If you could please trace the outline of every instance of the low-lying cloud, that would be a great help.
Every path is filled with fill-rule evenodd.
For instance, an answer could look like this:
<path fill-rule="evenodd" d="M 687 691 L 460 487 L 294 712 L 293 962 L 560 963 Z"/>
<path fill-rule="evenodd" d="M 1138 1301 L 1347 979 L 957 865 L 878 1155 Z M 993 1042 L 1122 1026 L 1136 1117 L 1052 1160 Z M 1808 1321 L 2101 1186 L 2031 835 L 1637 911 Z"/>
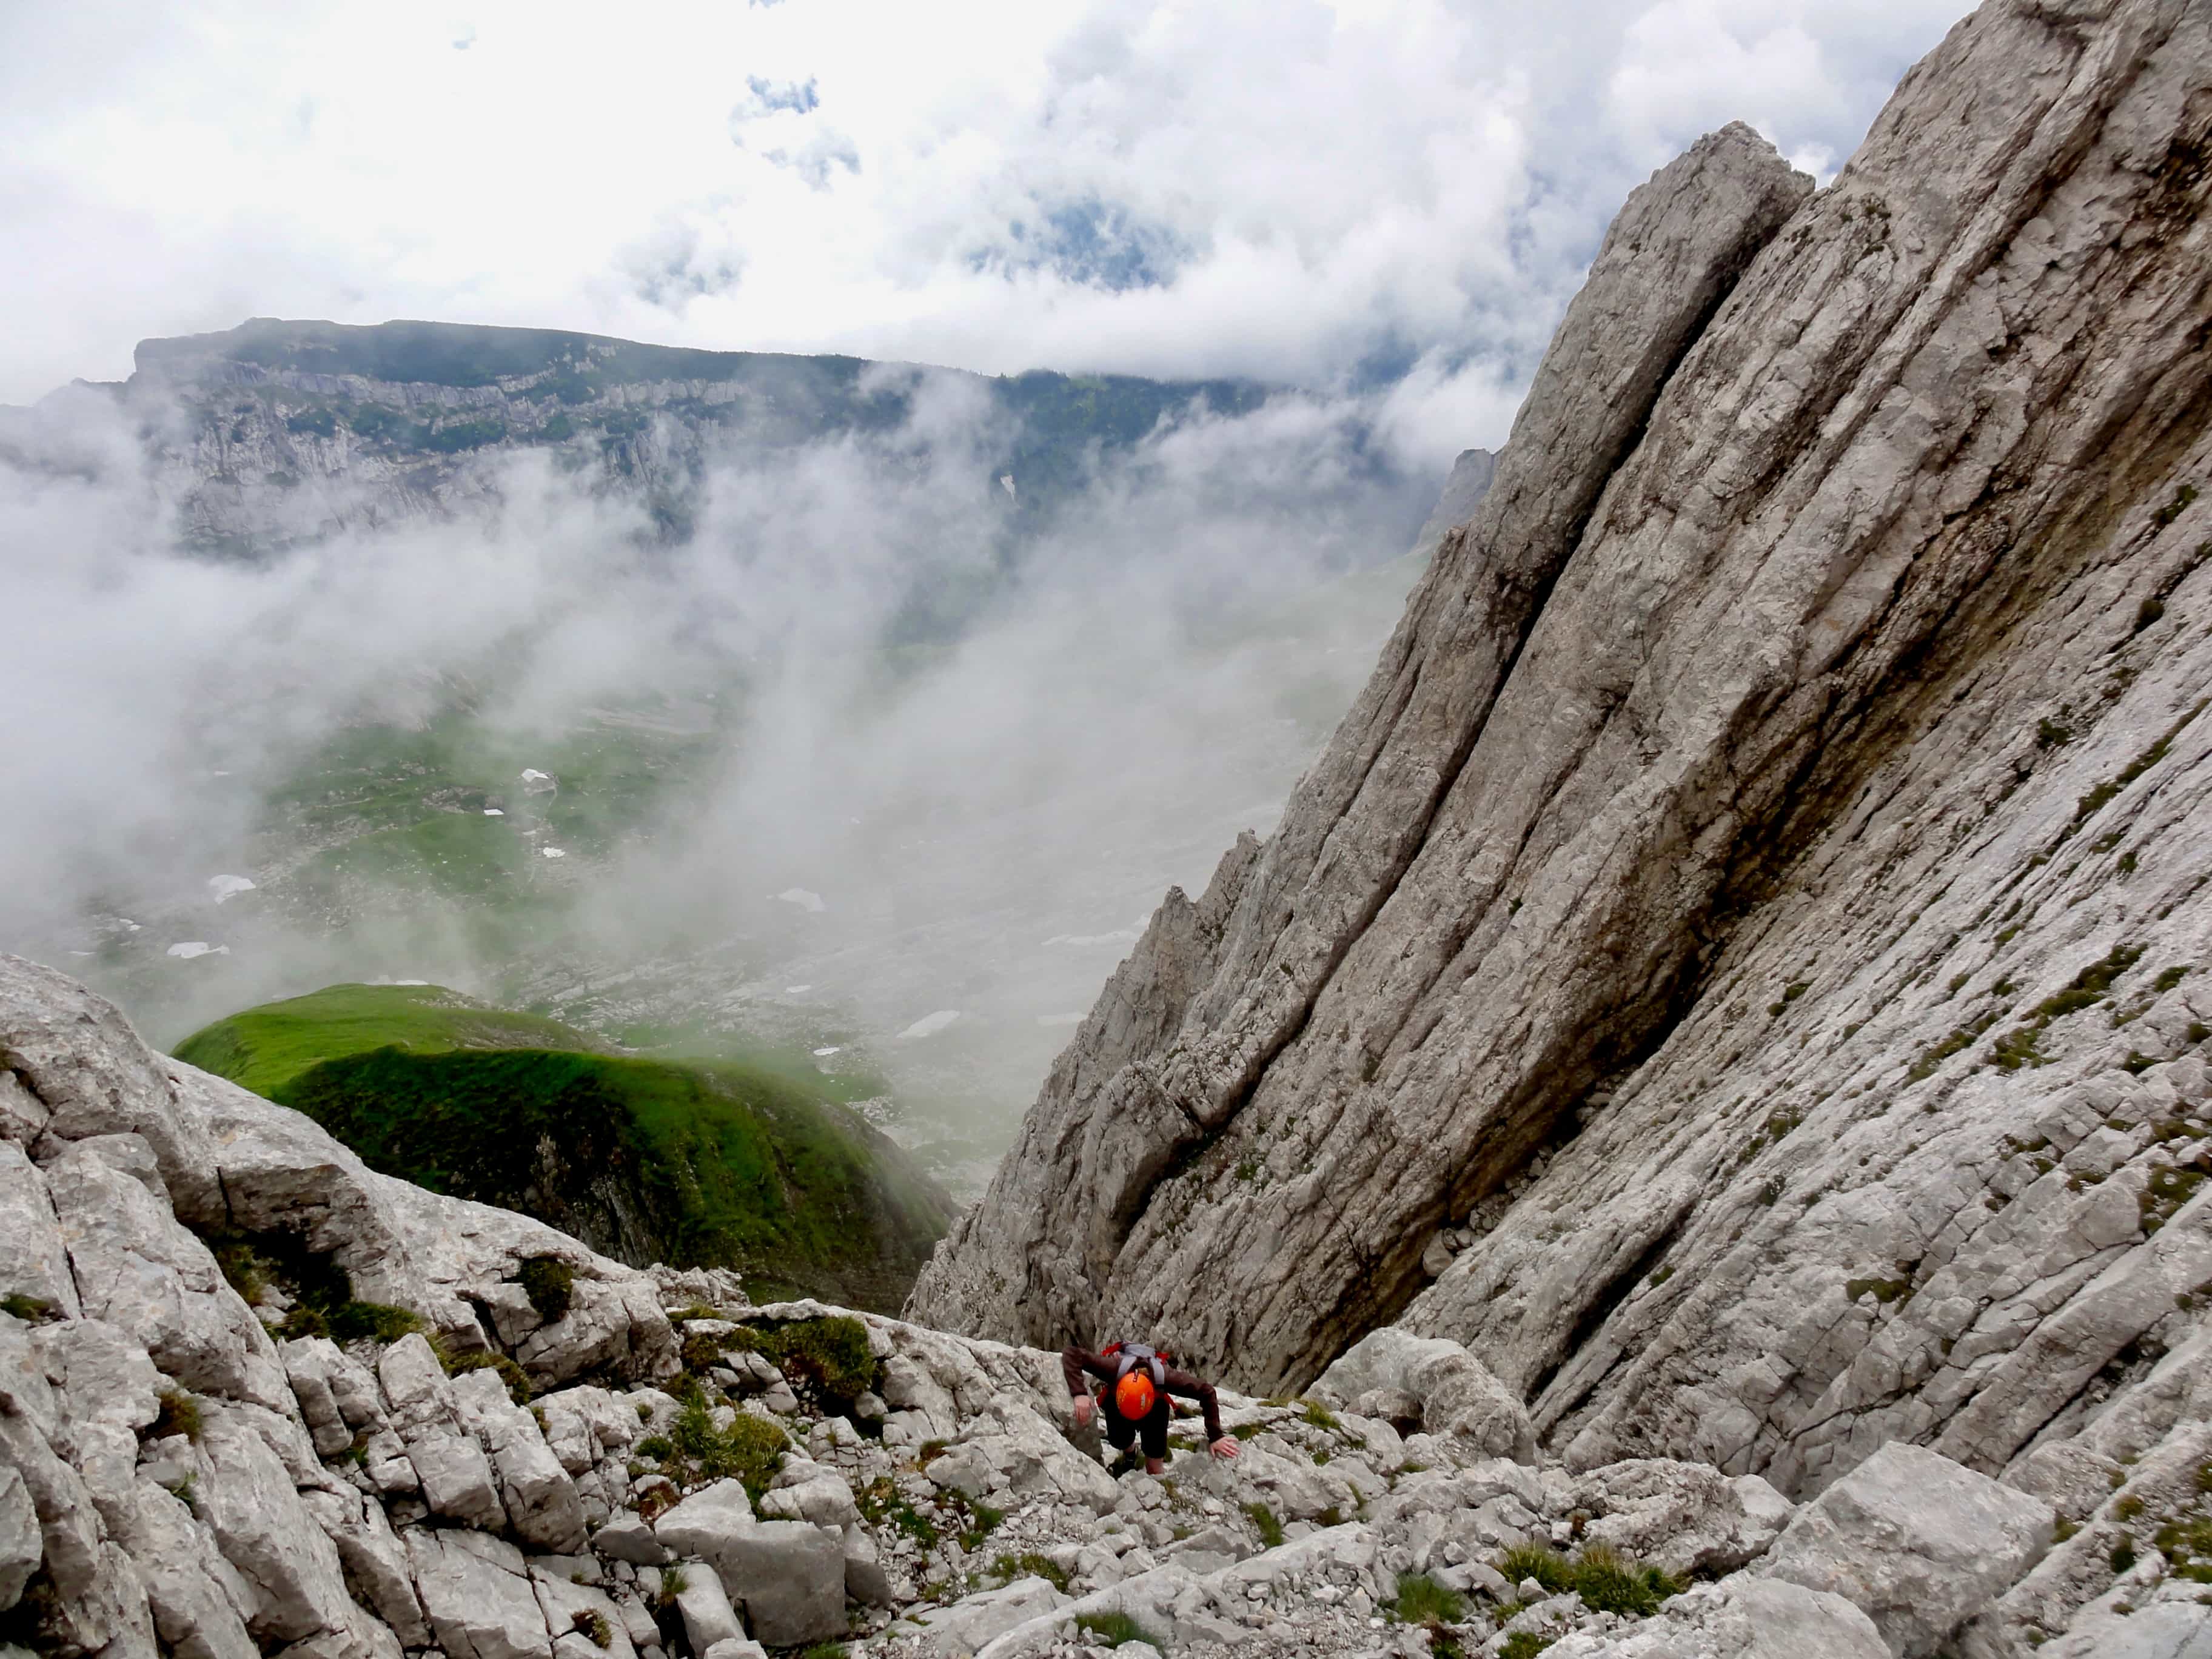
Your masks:
<path fill-rule="evenodd" d="M 0 702 L 10 709 L 10 834 L 0 839 L 0 942 L 93 975 L 162 1042 L 234 1006 L 343 979 L 428 978 L 595 1013 L 609 1024 L 690 1021 L 870 1053 L 897 1078 L 991 1135 L 1002 1133 L 1170 882 L 1198 888 L 1237 830 L 1267 828 L 1292 780 L 1362 678 L 1409 577 L 1370 568 L 1406 546 L 1437 480 L 1394 465 L 1375 430 L 1382 405 L 1284 396 L 1238 419 L 1204 414 L 1160 431 L 1061 501 L 1045 532 L 1009 540 L 1022 486 L 981 464 L 999 448 L 981 400 L 943 381 L 896 433 L 722 459 L 702 483 L 689 540 L 668 545 L 638 504 L 523 454 L 500 465 L 459 517 L 333 538 L 257 566 L 180 557 L 167 543 L 170 503 L 114 407 L 85 399 L 65 434 L 43 429 L 34 464 L 0 465 L 0 556 L 16 642 L 0 661 Z M 464 691 L 477 728 L 551 752 L 578 730 L 690 732 L 688 769 L 611 849 L 532 847 L 569 901 L 560 932 L 515 957 L 489 954 L 467 904 L 424 888 L 398 913 L 313 914 L 283 896 L 312 846 L 278 830 L 271 797 L 343 732 L 439 719 Z M 951 594 L 958 627 L 912 629 L 912 614 Z M 514 784 L 500 830 L 524 833 L 527 804 Z M 217 875 L 257 884 L 216 902 Z M 228 947 L 172 958 L 172 944 Z"/>

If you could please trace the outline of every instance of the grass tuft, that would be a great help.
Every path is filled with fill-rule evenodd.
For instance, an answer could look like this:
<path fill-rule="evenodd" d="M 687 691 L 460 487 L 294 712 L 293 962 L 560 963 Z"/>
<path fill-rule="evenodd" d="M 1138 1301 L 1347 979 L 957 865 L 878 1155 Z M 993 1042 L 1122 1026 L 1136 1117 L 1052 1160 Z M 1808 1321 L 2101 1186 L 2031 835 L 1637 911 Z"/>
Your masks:
<path fill-rule="evenodd" d="M 1164 1649 L 1164 1644 L 1152 1636 L 1129 1614 L 1117 1611 L 1079 1614 L 1074 1617 L 1075 1626 L 1098 1645 L 1111 1648 L 1131 1643 L 1145 1643 Z"/>
<path fill-rule="evenodd" d="M 1459 1623 L 1467 1612 L 1463 1597 L 1425 1573 L 1401 1573 L 1396 1579 L 1396 1593 L 1389 1608 L 1395 1618 L 1404 1623 L 1430 1626 Z"/>
<path fill-rule="evenodd" d="M 1257 1531 L 1264 1547 L 1272 1549 L 1282 1545 L 1285 1534 L 1282 1522 L 1271 1509 L 1264 1504 L 1255 1501 L 1244 1505 L 1244 1512 Z"/>

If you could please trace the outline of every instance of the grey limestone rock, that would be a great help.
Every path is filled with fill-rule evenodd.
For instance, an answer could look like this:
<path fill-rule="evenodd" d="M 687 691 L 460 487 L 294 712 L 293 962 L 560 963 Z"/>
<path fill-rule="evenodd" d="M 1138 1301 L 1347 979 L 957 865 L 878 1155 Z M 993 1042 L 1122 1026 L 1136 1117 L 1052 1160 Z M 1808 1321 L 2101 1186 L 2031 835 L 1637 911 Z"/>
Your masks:
<path fill-rule="evenodd" d="M 1935 1653 L 1959 1626 L 1978 1613 L 2036 1564 L 2051 1544 L 2055 1513 L 2045 1501 L 1969 1470 L 1925 1449 L 1895 1442 L 1875 1454 L 1796 1514 L 1756 1569 L 1758 1574 L 1843 1596 L 1869 1615 L 1898 1659 L 1915 1659 Z"/>
<path fill-rule="evenodd" d="M 438 1644 L 451 1659 L 552 1659 L 552 1638 L 520 1551 L 478 1532 L 416 1528 L 404 1535 L 423 1607 Z"/>
<path fill-rule="evenodd" d="M 1893 1651 L 1867 1615 L 1843 1596 L 1738 1575 L 1701 1587 L 1667 1602 L 1660 1617 L 1621 1635 L 1570 1634 L 1546 1650 L 1560 1659 L 1887 1659 Z"/>
<path fill-rule="evenodd" d="M 1371 1332 L 1331 1364 L 1309 1390 L 1316 1397 L 1346 1407 L 1374 1390 L 1401 1391 L 1418 1401 L 1420 1426 L 1431 1431 L 1448 1431 L 1473 1443 L 1484 1453 L 1530 1463 L 1535 1456 L 1534 1434 L 1525 1407 L 1463 1346 L 1443 1338 L 1422 1337 L 1387 1325 Z"/>
<path fill-rule="evenodd" d="M 1729 1477 L 1711 1466 L 1668 1460 L 1637 1459 L 1604 1467 L 1583 1476 L 1575 1487 L 1577 1504 L 1593 1516 L 1583 1535 L 1684 1578 L 1709 1577 L 1741 1568 L 1765 1552 L 1790 1521 L 1793 1507 L 1759 1476 Z"/>
<path fill-rule="evenodd" d="M 1455 459 L 1433 510 L 1415 539 L 1411 556 L 1418 561 L 1432 557 L 1447 534 L 1468 522 L 1494 481 L 1498 458 L 1491 452 L 1478 447 L 1462 451 Z"/>
<path fill-rule="evenodd" d="M 1988 0 L 1907 77 L 1850 163 L 1817 196 L 1741 131 L 1714 135 L 1632 198 L 1559 331 L 1473 520 L 1444 538 L 1369 684 L 1264 845 L 1240 841 L 1197 903 L 1172 894 L 1054 1068 L 987 1196 L 939 1249 L 908 1304 L 914 1317 L 1004 1340 L 1142 1328 L 1238 1387 L 1294 1390 L 1378 1324 L 1461 1342 L 1528 1408 L 1537 1436 L 1582 1468 L 1651 1455 L 1701 1461 L 1808 1497 L 1899 1438 L 1994 1475 L 2035 1443 L 2195 1407 L 2187 1366 L 2154 1367 L 2197 1340 L 2212 1217 L 2192 1175 L 2207 1121 L 2204 827 L 2212 818 L 2212 643 L 2189 621 L 2212 601 L 2212 459 L 2203 233 L 2212 13 L 2179 0 Z M 1466 1241 L 1438 1273 L 1426 1249 L 1444 1228 Z"/>
<path fill-rule="evenodd" d="M 841 1534 L 796 1520 L 757 1520 L 743 1484 L 729 1479 L 689 1496 L 659 1518 L 653 1528 L 658 1542 L 679 1557 L 696 1557 L 710 1565 L 732 1602 L 742 1606 L 753 1634 L 773 1646 L 822 1641 L 843 1631 L 845 1567 Z"/>

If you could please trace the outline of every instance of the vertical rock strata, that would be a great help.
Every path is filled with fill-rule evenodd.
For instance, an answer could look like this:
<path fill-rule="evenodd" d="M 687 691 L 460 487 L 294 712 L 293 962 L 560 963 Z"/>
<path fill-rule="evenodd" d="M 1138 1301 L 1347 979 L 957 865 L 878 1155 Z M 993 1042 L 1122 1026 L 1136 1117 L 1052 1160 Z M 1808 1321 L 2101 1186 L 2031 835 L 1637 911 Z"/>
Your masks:
<path fill-rule="evenodd" d="M 2157 1355 L 2191 1341 L 2212 1246 L 2193 1149 L 2204 1144 L 2212 940 L 2208 855 L 2212 514 L 2212 15 L 2178 0 L 1990 1 L 1909 76 L 1849 167 L 1818 195 L 1741 127 L 1709 137 L 1632 196 L 1545 360 L 1480 509 L 1443 545 L 1368 686 L 1265 848 L 1241 842 L 1196 905 L 1174 894 L 1053 1073 L 985 1201 L 940 1249 L 909 1304 L 915 1316 L 1014 1341 L 1148 1329 L 1244 1386 L 1297 1385 L 1377 1322 L 1464 1340 L 1530 1403 L 1539 1430 L 1582 1462 L 1665 1449 L 1812 1488 L 1899 1437 L 1992 1471 L 2148 1389 Z"/>

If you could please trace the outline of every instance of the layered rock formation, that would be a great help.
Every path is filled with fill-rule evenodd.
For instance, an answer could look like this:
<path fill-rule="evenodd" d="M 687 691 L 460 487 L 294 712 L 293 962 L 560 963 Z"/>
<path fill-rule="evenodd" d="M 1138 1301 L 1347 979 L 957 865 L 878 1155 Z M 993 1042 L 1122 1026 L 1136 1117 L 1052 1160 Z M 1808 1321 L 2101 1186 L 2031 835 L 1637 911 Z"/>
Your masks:
<path fill-rule="evenodd" d="M 976 488 L 1013 522 L 1053 505 L 1079 483 L 1090 456 L 1127 451 L 1164 419 L 1248 411 L 1263 399 L 1263 389 L 1243 381 L 1159 382 L 1124 376 L 1071 377 L 1043 371 L 1006 378 L 853 358 L 672 349 L 564 331 L 413 322 L 356 326 L 258 318 L 227 332 L 141 342 L 131 380 L 115 386 L 70 388 L 31 410 L 0 410 L 0 455 L 76 473 L 106 474 L 118 459 L 75 430 L 77 404 L 113 398 L 134 417 L 143 463 L 185 543 L 209 550 L 257 554 L 343 530 L 437 517 L 495 499 L 501 483 L 492 463 L 531 452 L 646 503 L 664 532 L 682 532 L 701 504 L 701 477 L 713 464 L 894 431 L 926 404 L 970 410 L 976 453 L 957 458 Z"/>
<path fill-rule="evenodd" d="M 1850 164 L 1819 193 L 1741 128 L 1708 138 L 1631 197 L 1552 346 L 1479 512 L 1442 545 L 1371 681 L 1267 844 L 1240 843 L 1196 903 L 1173 893 L 1054 1072 L 991 1191 L 926 1270 L 909 1316 L 1011 1340 L 1144 1330 L 1248 1387 L 1298 1386 L 1377 1323 L 1464 1342 L 1528 1405 L 1543 1443 L 1583 1467 L 1640 1454 L 1695 1457 L 1810 1494 L 1895 1438 L 2033 1482 L 2045 1455 L 2185 1456 L 2212 1261 L 2212 1202 L 2200 1194 L 2211 1119 L 2212 918 L 2204 833 L 2212 776 L 2212 500 L 2211 15 L 2177 0 L 1991 0 L 1909 76 Z"/>
<path fill-rule="evenodd" d="M 1498 458 L 1490 451 L 1473 447 L 1458 454 L 1435 506 L 1416 538 L 1411 551 L 1413 558 L 1423 561 L 1433 556 L 1447 535 L 1469 520 L 1494 482 Z"/>
<path fill-rule="evenodd" d="M 1954 1638 L 2011 1654 L 2022 1631 L 2097 1638 L 2124 1616 L 2181 1643 L 2212 1638 L 2212 1618 L 2183 1573 L 2097 1583 L 2049 1543 L 2057 1515 L 2085 1516 L 2085 1482 L 2120 1516 L 2205 1507 L 2191 1469 L 2147 1469 L 2114 1495 L 2090 1454 L 2049 1467 L 2049 1493 L 1997 1482 L 1926 1450 L 1896 1443 L 1802 1508 L 1757 1476 L 1659 1458 L 1575 1470 L 1534 1452 L 1528 1416 L 1462 1347 L 1386 1328 L 1329 1369 L 1306 1401 L 1220 1397 L 1234 1461 L 1209 1457 L 1194 1422 L 1175 1425 L 1164 1478 L 1101 1463 L 1097 1426 L 1075 1427 L 1057 1357 L 809 1303 L 752 1307 L 726 1273 L 626 1270 L 520 1217 L 423 1193 L 370 1174 L 302 1118 L 146 1050 L 111 1008 L 59 975 L 0 957 L 0 1643 L 61 1656 L 335 1659 L 746 1659 L 842 1637 L 873 1659 L 1079 1655 L 1129 1634 L 1200 1658 L 1559 1651 L 1613 1659 L 1747 1659 L 1784 1650 L 1817 1659 L 1929 1654 Z M 327 1335 L 300 1332 L 283 1284 L 249 1271 L 267 1253 L 303 1291 L 340 1269 L 391 1303 L 349 1302 Z"/>

